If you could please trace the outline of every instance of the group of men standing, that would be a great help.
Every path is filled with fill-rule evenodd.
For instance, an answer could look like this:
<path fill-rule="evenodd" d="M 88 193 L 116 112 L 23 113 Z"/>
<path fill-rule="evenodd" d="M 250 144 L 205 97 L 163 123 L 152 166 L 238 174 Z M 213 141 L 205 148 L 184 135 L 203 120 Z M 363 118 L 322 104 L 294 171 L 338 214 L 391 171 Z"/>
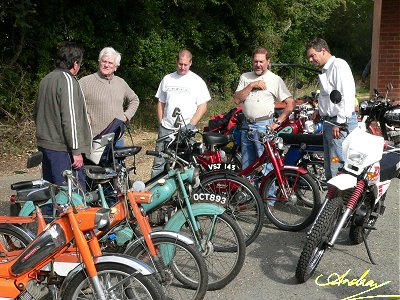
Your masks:
<path fill-rule="evenodd" d="M 139 105 L 139 98 L 124 80 L 114 74 L 120 64 L 121 54 L 109 46 L 100 51 L 98 62 L 98 71 L 82 78 L 78 81 L 76 77 L 82 64 L 83 50 L 75 44 L 67 43 L 59 47 L 55 62 L 56 68 L 42 79 L 33 115 L 36 125 L 36 134 L 37 146 L 44 155 L 42 167 L 44 179 L 56 184 L 63 184 L 62 171 L 66 169 L 72 169 L 84 188 L 84 175 L 82 171 L 85 155 L 90 155 L 92 140 L 109 131 L 123 133 L 124 123 L 130 121 L 135 114 Z M 348 133 L 335 124 L 347 124 L 349 132 L 358 125 L 354 110 L 355 84 L 349 65 L 343 60 L 332 55 L 326 42 L 317 37 L 306 45 L 307 59 L 322 71 L 319 76 L 320 86 L 319 107 L 313 118 L 323 118 L 330 121 L 324 123 L 325 170 L 328 179 L 336 175 L 339 165 L 330 161 L 333 156 L 342 156 L 341 143 Z M 251 128 L 264 132 L 269 125 L 272 129 L 278 128 L 290 114 L 294 107 L 294 100 L 283 80 L 270 70 L 270 55 L 266 48 L 256 48 L 252 55 L 252 71 L 241 75 L 233 99 L 236 104 L 242 105 L 246 123 Z M 176 71 L 165 76 L 160 83 L 156 95 L 157 101 L 157 117 L 159 125 L 159 137 L 169 134 L 174 128 L 175 119 L 172 115 L 174 108 L 179 106 L 187 128 L 194 128 L 207 110 L 207 102 L 211 100 L 211 96 L 204 80 L 190 70 L 192 63 L 192 53 L 185 49 L 179 52 L 176 59 Z M 243 130 L 242 137 L 242 166 L 246 167 L 260 156 L 264 148 Z M 155 176 L 163 171 L 164 160 L 156 158 L 153 165 L 151 176 Z M 274 118 L 274 105 L 276 101 L 286 102 L 286 106 L 279 118 Z M 328 97 L 332 90 L 338 90 L 342 96 L 342 101 L 337 104 L 332 103 Z M 158 143 L 155 150 L 161 150 L 163 145 Z M 129 102 L 125 110 L 124 102 Z"/>

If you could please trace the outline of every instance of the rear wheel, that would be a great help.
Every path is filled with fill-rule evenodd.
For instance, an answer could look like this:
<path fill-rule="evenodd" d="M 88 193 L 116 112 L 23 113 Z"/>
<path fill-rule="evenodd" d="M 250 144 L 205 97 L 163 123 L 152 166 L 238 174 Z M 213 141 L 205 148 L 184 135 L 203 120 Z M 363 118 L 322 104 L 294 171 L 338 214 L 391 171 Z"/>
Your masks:
<path fill-rule="evenodd" d="M 184 300 L 197 299 L 203 299 L 207 290 L 208 280 L 208 273 L 206 264 L 200 252 L 194 246 L 173 238 L 165 236 L 166 237 L 153 237 L 152 241 L 158 253 L 156 258 L 152 257 L 144 243 L 137 243 L 126 249 L 125 254 L 135 257 L 144 262 L 155 267 L 157 271 L 157 277 L 159 281 L 164 288 L 168 299 L 180 299 Z"/>
<path fill-rule="evenodd" d="M 262 188 L 261 195 L 264 202 L 266 215 L 271 222 L 276 226 L 281 229 L 289 231 L 298 231 L 304 229 L 313 222 L 321 204 L 321 198 L 318 186 L 314 179 L 308 174 L 303 174 L 295 170 L 282 170 L 281 174 L 284 184 L 284 189 L 280 188 L 275 174 L 273 174 L 267 179 Z M 274 191 L 274 195 L 271 195 L 271 191 Z"/>
<path fill-rule="evenodd" d="M 198 190 L 192 194 L 198 193 L 213 194 L 222 196 L 223 201 L 215 202 L 222 205 L 226 208 L 226 212 L 237 222 L 243 233 L 245 238 L 246 246 L 250 245 L 257 237 L 262 229 L 264 217 L 264 209 L 261 197 L 253 185 L 241 177 L 227 173 L 217 172 L 219 173 L 209 175 L 201 179 L 201 184 Z"/>
<path fill-rule="evenodd" d="M 236 277 L 244 264 L 246 248 L 244 237 L 240 227 L 228 214 L 224 213 L 220 215 L 199 215 L 195 216 L 196 221 L 200 231 L 194 237 L 191 224 L 186 223 L 181 227 L 180 231 L 192 236 L 198 244 L 196 246 L 201 252 L 207 266 L 209 279 L 208 290 L 213 290 L 222 289 Z"/>
<path fill-rule="evenodd" d="M 366 214 L 362 217 L 357 214 L 357 211 L 354 213 L 352 218 L 349 233 L 349 237 L 350 241 L 354 244 L 361 244 L 363 241 L 363 232 L 366 239 L 368 237 L 378 218 L 380 212 L 381 206 L 380 204 L 377 204 L 373 210 L 370 203 L 364 203 L 365 206 L 361 206 L 361 208 Z M 385 193 L 381 201 L 385 199 L 386 195 Z"/>
<path fill-rule="evenodd" d="M 296 270 L 296 277 L 300 284 L 308 280 L 314 272 L 322 258 L 327 248 L 327 243 L 332 235 L 341 212 L 342 198 L 338 197 L 328 200 L 328 201 L 325 207 L 319 216 L 310 233 L 307 238 L 306 243 L 300 256 Z"/>

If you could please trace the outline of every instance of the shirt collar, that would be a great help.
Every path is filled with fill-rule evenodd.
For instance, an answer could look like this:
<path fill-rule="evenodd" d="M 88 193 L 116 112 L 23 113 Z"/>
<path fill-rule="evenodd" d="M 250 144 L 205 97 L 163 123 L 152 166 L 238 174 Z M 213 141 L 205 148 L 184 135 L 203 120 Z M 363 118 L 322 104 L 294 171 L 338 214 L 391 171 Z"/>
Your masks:
<path fill-rule="evenodd" d="M 335 59 L 335 56 L 331 56 L 328 60 L 323 67 L 321 71 L 322 71 L 322 73 L 326 72 L 332 64 Z"/>
<path fill-rule="evenodd" d="M 99 72 L 101 71 L 97 71 L 97 73 L 96 73 L 101 80 L 107 81 L 107 82 L 112 80 L 114 78 L 114 74 L 112 74 L 112 76 L 110 78 L 106 77 Z"/>

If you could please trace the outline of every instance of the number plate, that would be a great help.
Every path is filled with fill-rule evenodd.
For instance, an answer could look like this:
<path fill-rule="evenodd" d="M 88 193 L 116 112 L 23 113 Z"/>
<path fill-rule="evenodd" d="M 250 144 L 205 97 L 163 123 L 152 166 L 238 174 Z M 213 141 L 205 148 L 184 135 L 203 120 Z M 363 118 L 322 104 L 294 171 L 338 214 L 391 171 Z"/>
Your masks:
<path fill-rule="evenodd" d="M 206 203 L 204 202 L 218 204 L 225 206 L 227 201 L 227 197 L 216 194 L 208 193 L 194 193 L 192 196 L 192 198 L 193 202 L 198 203 Z"/>
<path fill-rule="evenodd" d="M 237 171 L 238 169 L 236 165 L 235 164 L 223 163 L 213 163 L 215 164 L 211 164 L 207 165 L 207 166 L 210 171 L 217 170 L 224 170 Z"/>

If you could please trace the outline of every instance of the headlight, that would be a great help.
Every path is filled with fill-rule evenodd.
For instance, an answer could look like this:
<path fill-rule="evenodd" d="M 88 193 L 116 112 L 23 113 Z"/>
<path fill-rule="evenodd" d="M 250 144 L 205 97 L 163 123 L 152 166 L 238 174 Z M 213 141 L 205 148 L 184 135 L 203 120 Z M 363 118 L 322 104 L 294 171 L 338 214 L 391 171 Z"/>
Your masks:
<path fill-rule="evenodd" d="M 348 161 L 349 161 L 351 165 L 358 166 L 362 166 L 367 156 L 366 154 L 362 153 L 351 148 L 349 148 L 348 153 Z"/>
<path fill-rule="evenodd" d="M 281 137 L 275 137 L 274 142 L 276 146 L 279 150 L 282 150 L 284 146 L 283 142 L 283 138 Z"/>
<path fill-rule="evenodd" d="M 95 228 L 101 231 L 103 231 L 107 230 L 110 225 L 111 220 L 110 219 L 110 214 L 111 210 L 106 208 L 100 208 L 96 213 L 94 225 Z"/>

